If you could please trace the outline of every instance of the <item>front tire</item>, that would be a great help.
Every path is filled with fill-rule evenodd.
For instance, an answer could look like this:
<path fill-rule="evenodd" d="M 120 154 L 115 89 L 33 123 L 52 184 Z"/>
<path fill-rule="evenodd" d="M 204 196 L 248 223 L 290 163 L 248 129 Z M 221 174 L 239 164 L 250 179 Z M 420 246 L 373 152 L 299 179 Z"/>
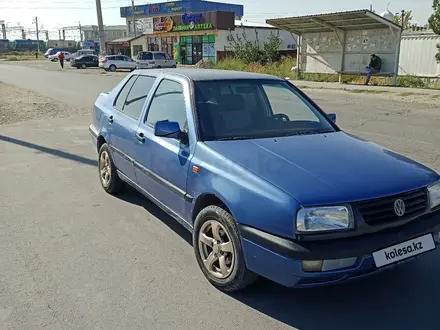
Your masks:
<path fill-rule="evenodd" d="M 118 177 L 117 171 L 110 153 L 108 145 L 105 142 L 101 147 L 99 151 L 98 165 L 99 175 L 100 181 L 103 188 L 107 193 L 112 194 L 116 194 L 121 190 L 123 181 Z"/>
<path fill-rule="evenodd" d="M 111 72 L 115 72 L 116 70 L 116 66 L 114 65 L 110 65 L 109 69 Z"/>
<path fill-rule="evenodd" d="M 247 269 L 245 262 L 243 251 L 237 227 L 234 219 L 231 214 L 221 207 L 217 206 L 208 206 L 198 214 L 195 222 L 193 236 L 193 246 L 196 259 L 203 273 L 210 283 L 217 288 L 225 292 L 231 292 L 240 290 L 254 283 L 258 276 Z"/>
<path fill-rule="evenodd" d="M 87 65 L 86 67 L 86 64 L 82 64 L 81 67 L 82 69 L 86 69 Z"/>

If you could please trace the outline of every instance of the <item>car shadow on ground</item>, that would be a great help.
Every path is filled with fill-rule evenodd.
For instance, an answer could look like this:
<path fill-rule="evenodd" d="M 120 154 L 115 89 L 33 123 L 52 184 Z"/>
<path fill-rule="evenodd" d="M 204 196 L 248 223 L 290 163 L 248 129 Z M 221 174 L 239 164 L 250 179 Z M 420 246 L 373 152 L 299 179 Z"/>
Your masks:
<path fill-rule="evenodd" d="M 192 237 L 191 233 L 187 230 L 174 219 L 170 216 L 164 211 L 135 189 L 127 185 L 126 185 L 121 193 L 117 195 L 117 198 L 126 202 L 142 207 L 149 213 L 158 219 L 178 235 L 188 243 L 192 246 Z"/>
<path fill-rule="evenodd" d="M 51 155 L 70 160 L 91 166 L 97 166 L 98 164 L 97 160 L 90 159 L 85 157 L 66 152 L 61 150 L 47 147 L 36 144 L 22 140 L 9 137 L 4 135 L 0 135 L 0 141 L 8 142 L 28 148 L 33 149 L 39 152 L 43 152 Z"/>
<path fill-rule="evenodd" d="M 307 289 L 289 289 L 265 279 L 260 279 L 253 287 L 237 293 L 229 294 L 229 296 L 258 311 L 285 324 L 302 330 L 321 329 L 349 330 L 372 329 L 432 329 L 437 327 L 437 313 L 440 307 L 437 297 L 440 293 L 438 282 L 440 275 L 439 251 L 435 251 L 411 262 L 403 264 L 394 269 L 370 277 L 345 284 Z M 191 235 L 185 228 L 137 191 L 129 186 L 117 198 L 142 207 L 161 221 L 189 244 L 192 245 Z"/>

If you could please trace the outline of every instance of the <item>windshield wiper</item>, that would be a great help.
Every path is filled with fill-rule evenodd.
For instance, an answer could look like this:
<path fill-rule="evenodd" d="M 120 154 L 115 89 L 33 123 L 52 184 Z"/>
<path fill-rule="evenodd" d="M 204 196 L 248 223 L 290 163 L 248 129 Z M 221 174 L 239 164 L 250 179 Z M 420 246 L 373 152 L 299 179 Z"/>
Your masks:
<path fill-rule="evenodd" d="M 227 137 L 215 139 L 215 141 L 221 141 L 238 140 L 254 139 L 257 137 L 241 136 L 237 136 L 233 137 Z"/>
<path fill-rule="evenodd" d="M 285 135 L 286 136 L 290 136 L 305 135 L 309 135 L 320 134 L 331 133 L 335 131 L 329 130 L 322 130 L 320 131 L 303 131 L 295 132 Z"/>

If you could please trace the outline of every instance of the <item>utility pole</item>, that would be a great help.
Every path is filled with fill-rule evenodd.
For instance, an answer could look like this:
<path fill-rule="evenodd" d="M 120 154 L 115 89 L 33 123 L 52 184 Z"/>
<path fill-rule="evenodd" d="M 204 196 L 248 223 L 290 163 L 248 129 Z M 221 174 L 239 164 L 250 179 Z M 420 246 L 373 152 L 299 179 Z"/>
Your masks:
<path fill-rule="evenodd" d="M 83 41 L 82 29 L 80 21 L 79 23 L 78 21 L 79 27 L 80 41 Z"/>
<path fill-rule="evenodd" d="M 135 12 L 134 0 L 131 0 L 132 6 L 133 22 L 133 26 L 134 36 L 135 38 L 137 33 L 136 29 L 136 25 Z"/>
<path fill-rule="evenodd" d="M 22 36 L 22 40 L 25 40 L 26 38 L 26 33 L 23 27 L 21 30 Z"/>
<path fill-rule="evenodd" d="M 61 30 L 58 30 L 59 34 L 59 39 L 57 40 L 61 40 Z"/>
<path fill-rule="evenodd" d="M 36 30 L 37 44 L 37 52 L 36 57 L 37 59 L 40 52 L 39 43 L 39 33 L 38 20 L 37 16 L 36 16 L 33 22 L 33 24 L 34 22 L 36 26 Z"/>
<path fill-rule="evenodd" d="M 98 26 L 99 36 L 100 52 L 106 51 L 105 50 L 105 41 L 104 30 L 102 14 L 101 1 L 102 0 L 96 0 L 96 6 L 97 16 Z"/>
<path fill-rule="evenodd" d="M 4 21 L 0 21 L 0 24 L 2 32 L 3 39 L 7 39 L 6 36 L 6 26 Z"/>

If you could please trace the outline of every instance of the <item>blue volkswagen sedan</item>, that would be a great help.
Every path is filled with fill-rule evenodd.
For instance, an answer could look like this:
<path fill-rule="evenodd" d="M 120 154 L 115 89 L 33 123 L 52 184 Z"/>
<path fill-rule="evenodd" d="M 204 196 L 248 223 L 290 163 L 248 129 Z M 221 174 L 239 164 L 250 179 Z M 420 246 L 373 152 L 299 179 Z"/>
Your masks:
<path fill-rule="evenodd" d="M 344 132 L 335 124 L 336 116 L 325 112 L 300 90 L 287 81 L 271 76 L 249 73 L 195 69 L 171 70 L 138 70 L 128 75 L 111 92 L 100 94 L 94 106 L 93 124 L 89 128 L 98 153 L 99 177 L 103 189 L 110 194 L 117 194 L 125 184 L 132 186 L 158 205 L 192 233 L 194 253 L 203 274 L 216 287 L 224 291 L 235 291 L 252 284 L 259 275 L 289 287 L 308 287 L 343 282 L 386 270 L 435 249 L 440 242 L 440 176 L 432 170 L 392 151 Z"/>

